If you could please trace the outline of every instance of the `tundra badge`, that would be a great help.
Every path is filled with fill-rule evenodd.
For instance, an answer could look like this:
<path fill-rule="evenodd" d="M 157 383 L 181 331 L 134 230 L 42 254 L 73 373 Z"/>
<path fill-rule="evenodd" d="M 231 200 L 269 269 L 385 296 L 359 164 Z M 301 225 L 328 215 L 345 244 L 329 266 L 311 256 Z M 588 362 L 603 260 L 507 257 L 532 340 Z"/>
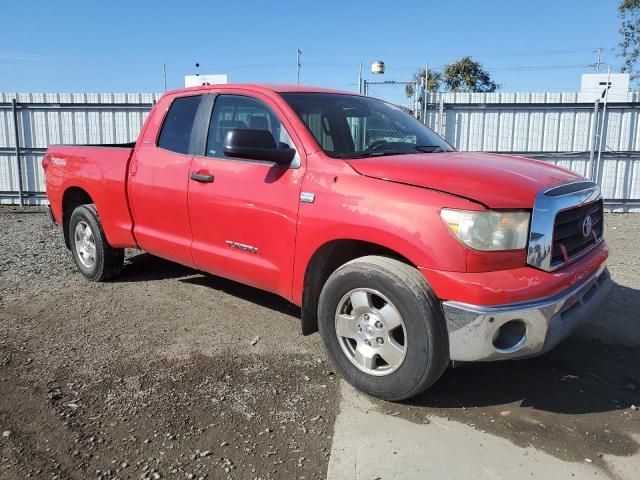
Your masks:
<path fill-rule="evenodd" d="M 258 253 L 258 249 L 259 248 L 248 245 L 228 240 L 224 241 L 229 247 L 245 251 L 256 254 Z"/>

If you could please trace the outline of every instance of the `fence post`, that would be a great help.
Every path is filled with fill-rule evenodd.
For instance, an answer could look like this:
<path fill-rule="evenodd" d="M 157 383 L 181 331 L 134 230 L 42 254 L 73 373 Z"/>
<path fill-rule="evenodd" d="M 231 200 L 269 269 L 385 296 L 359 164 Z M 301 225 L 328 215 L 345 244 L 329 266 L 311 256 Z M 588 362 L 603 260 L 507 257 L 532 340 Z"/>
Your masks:
<path fill-rule="evenodd" d="M 427 119 L 428 97 L 428 75 L 429 73 L 428 62 L 425 66 L 425 72 L 423 94 L 423 122 L 424 125 L 427 125 Z"/>
<path fill-rule="evenodd" d="M 18 120 L 17 103 L 15 97 L 12 100 L 12 110 L 14 125 L 15 152 L 18 178 L 18 187 L 19 203 L 20 207 L 24 207 L 23 199 L 22 176 L 22 168 L 20 158 L 20 150 L 19 133 Z"/>
<path fill-rule="evenodd" d="M 443 95 L 441 92 L 440 96 L 439 117 L 438 134 L 443 138 L 445 138 L 444 125 L 444 100 Z"/>
<path fill-rule="evenodd" d="M 594 178 L 594 166 L 595 168 L 594 160 L 596 148 L 598 137 L 598 120 L 597 122 L 599 111 L 599 100 L 597 97 L 594 103 L 593 117 L 592 118 L 591 127 L 592 135 L 590 141 L 590 152 L 588 168 L 589 176 L 593 181 Z"/>

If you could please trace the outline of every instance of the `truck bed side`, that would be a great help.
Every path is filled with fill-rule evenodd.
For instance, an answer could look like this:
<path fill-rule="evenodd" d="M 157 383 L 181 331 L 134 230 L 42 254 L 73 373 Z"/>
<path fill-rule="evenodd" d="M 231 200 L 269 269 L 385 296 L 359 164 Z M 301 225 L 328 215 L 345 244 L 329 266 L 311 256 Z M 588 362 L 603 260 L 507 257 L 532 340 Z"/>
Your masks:
<path fill-rule="evenodd" d="M 86 195 L 95 203 L 109 244 L 114 247 L 134 247 L 136 243 L 132 231 L 132 221 L 127 200 L 126 185 L 126 178 L 129 161 L 134 149 L 133 143 L 124 145 L 76 146 L 50 146 L 43 160 L 43 166 L 46 171 L 46 183 L 48 196 L 54 218 L 56 222 L 66 227 L 73 205 L 72 199 Z"/>

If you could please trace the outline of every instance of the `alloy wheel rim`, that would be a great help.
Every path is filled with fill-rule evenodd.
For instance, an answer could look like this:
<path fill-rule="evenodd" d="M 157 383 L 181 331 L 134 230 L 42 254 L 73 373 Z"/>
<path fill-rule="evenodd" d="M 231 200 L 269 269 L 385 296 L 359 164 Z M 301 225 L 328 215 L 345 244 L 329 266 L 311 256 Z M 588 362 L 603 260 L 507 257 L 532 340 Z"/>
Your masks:
<path fill-rule="evenodd" d="M 76 226 L 74 232 L 74 240 L 77 256 L 81 264 L 86 268 L 91 268 L 95 265 L 96 259 L 96 248 L 93 233 L 89 225 L 84 221 L 80 221 Z"/>
<path fill-rule="evenodd" d="M 339 344 L 343 352 L 353 365 L 363 372 L 375 376 L 381 376 L 388 375 L 396 371 L 402 364 L 406 356 L 407 348 L 407 338 L 405 325 L 401 315 L 392 302 L 379 291 L 366 288 L 357 288 L 344 295 L 338 304 L 335 315 L 335 329 Z"/>

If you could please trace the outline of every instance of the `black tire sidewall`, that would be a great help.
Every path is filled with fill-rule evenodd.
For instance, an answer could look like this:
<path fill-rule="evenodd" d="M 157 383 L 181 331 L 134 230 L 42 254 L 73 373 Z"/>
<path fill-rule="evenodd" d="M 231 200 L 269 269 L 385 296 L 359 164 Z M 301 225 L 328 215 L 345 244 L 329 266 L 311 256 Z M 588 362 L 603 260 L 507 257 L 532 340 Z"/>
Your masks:
<path fill-rule="evenodd" d="M 377 397 L 389 400 L 400 400 L 414 395 L 431 384 L 441 375 L 442 355 L 446 355 L 446 350 L 436 343 L 443 340 L 435 322 L 444 321 L 426 298 L 397 276 L 376 264 L 362 264 L 352 263 L 344 266 L 331 276 L 322 290 L 319 306 L 319 329 L 326 349 L 335 366 L 347 381 L 357 388 Z M 379 291 L 391 301 L 400 314 L 405 324 L 407 352 L 402 365 L 393 373 L 382 376 L 375 376 L 363 372 L 353 365 L 341 349 L 335 330 L 335 312 L 338 304 L 345 294 L 356 288 L 369 288 Z"/>
<path fill-rule="evenodd" d="M 88 206 L 79 206 L 72 213 L 69 223 L 69 234 L 71 250 L 74 261 L 77 267 L 83 275 L 90 280 L 94 280 L 100 276 L 104 266 L 104 252 L 105 244 L 104 235 L 97 220 L 91 211 Z M 80 221 L 85 221 L 90 227 L 96 248 L 96 258 L 93 267 L 89 268 L 85 267 L 80 260 L 75 245 L 75 228 Z"/>

